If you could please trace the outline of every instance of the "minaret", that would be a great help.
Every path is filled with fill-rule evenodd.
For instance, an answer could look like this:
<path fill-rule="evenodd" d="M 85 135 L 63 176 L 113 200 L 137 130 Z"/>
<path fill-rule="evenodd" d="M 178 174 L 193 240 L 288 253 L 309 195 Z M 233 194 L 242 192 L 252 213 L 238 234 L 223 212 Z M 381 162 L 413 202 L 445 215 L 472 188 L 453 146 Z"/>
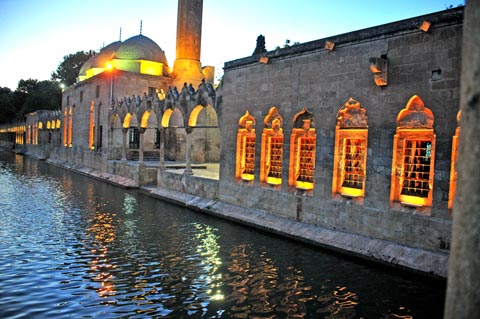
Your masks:
<path fill-rule="evenodd" d="M 184 82 L 191 83 L 196 86 L 205 78 L 203 74 L 200 60 L 201 42 L 202 22 L 203 0 L 178 0 L 177 34 L 176 45 L 176 59 L 174 63 L 173 74 L 173 85 L 181 88 Z"/>

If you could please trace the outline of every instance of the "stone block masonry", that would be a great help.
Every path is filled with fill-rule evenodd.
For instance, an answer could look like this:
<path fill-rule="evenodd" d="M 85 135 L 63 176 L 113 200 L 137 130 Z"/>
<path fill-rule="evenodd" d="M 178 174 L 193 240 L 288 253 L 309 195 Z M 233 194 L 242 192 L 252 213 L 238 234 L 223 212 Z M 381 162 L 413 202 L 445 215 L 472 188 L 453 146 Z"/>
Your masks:
<path fill-rule="evenodd" d="M 428 254 L 447 256 L 450 239 L 451 217 L 447 209 L 451 142 L 457 126 L 456 120 L 459 104 L 459 87 L 463 9 L 458 8 L 311 42 L 265 53 L 269 63 L 259 63 L 259 56 L 253 56 L 225 63 L 225 69 L 220 108 L 222 115 L 222 150 L 232 150 L 222 155 L 219 201 L 253 210 L 261 210 L 280 218 L 317 226 L 311 230 L 320 234 L 332 232 L 337 235 L 330 237 L 329 246 L 356 250 L 355 237 L 390 243 L 396 248 L 378 249 L 373 253 L 362 250 L 362 254 L 395 260 L 409 249 L 430 253 L 413 257 L 408 267 L 416 269 L 415 262 L 426 262 Z M 397 116 L 413 95 L 418 95 L 433 114 L 435 120 L 433 128 L 436 139 L 435 175 L 432 183 L 433 201 L 430 207 L 407 206 L 391 200 L 390 190 L 392 181 L 392 163 L 394 151 L 393 142 L 397 127 Z M 332 185 L 336 121 L 338 109 L 351 97 L 360 102 L 368 117 L 368 144 L 366 168 L 366 189 L 363 201 L 332 195 Z M 313 114 L 316 139 L 315 173 L 313 191 L 303 192 L 288 184 L 288 172 L 292 169 L 290 136 L 295 129 L 294 117 L 304 108 Z M 265 128 L 263 122 L 271 107 L 276 107 L 283 120 L 284 145 L 282 185 L 273 189 L 259 180 L 259 168 L 262 149 L 261 134 Z M 237 131 L 233 129 L 247 110 L 256 121 L 255 174 L 253 182 L 245 182 L 235 177 Z M 372 58 L 381 58 L 388 61 L 387 86 L 377 86 L 369 64 Z M 435 273 L 446 277 L 446 259 L 434 257 L 430 261 Z M 431 21 L 431 27 L 426 33 L 418 28 L 424 20 Z M 335 43 L 334 50 L 327 50 L 324 46 L 327 40 Z"/>

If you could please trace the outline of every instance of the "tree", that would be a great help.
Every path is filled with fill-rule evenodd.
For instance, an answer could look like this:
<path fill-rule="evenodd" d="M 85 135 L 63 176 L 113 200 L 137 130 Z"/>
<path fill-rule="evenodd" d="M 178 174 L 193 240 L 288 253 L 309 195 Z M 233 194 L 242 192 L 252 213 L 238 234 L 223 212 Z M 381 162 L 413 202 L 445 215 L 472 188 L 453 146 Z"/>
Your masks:
<path fill-rule="evenodd" d="M 0 87 L 0 124 L 3 123 L 11 123 L 16 117 L 15 107 L 14 100 L 14 95 L 12 91 L 8 88 L 6 87 Z"/>
<path fill-rule="evenodd" d="M 61 101 L 62 93 L 60 88 L 57 82 L 49 80 L 39 81 L 41 82 L 36 81 L 35 85 L 31 86 L 27 92 L 20 91 L 20 87 L 17 89 L 20 94 L 22 93 L 26 95 L 23 96 L 24 100 L 19 114 L 22 119 L 25 114 L 39 110 L 53 110 L 61 108 Z"/>
<path fill-rule="evenodd" d="M 51 77 L 52 81 L 60 82 L 68 86 L 74 84 L 81 68 L 86 61 L 91 57 L 95 55 L 94 51 L 90 50 L 89 52 L 79 51 L 75 53 L 64 56 L 64 60 L 60 63 L 56 71 L 52 72 Z"/>

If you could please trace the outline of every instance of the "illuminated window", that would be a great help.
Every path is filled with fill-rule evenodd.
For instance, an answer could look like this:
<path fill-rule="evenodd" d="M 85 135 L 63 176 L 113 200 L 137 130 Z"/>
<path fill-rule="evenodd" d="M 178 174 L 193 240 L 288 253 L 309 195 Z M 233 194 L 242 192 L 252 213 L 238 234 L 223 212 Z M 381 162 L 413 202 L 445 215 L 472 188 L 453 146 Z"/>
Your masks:
<path fill-rule="evenodd" d="M 315 163 L 316 143 L 316 134 L 314 124 L 313 114 L 304 109 L 300 113 L 296 114 L 293 120 L 294 124 L 291 137 L 290 148 L 289 185 L 301 190 L 313 190 L 314 186 Z"/>
<path fill-rule="evenodd" d="M 430 207 L 432 203 L 432 195 L 434 175 L 434 167 L 435 147 L 436 137 L 433 130 L 433 123 L 434 119 L 432 111 L 425 107 L 423 101 L 416 95 L 409 100 L 405 109 L 401 110 L 397 117 L 397 129 L 394 138 L 394 151 L 392 165 L 392 181 L 390 198 L 391 202 L 399 202 L 404 205 L 416 207 Z"/>
<path fill-rule="evenodd" d="M 368 131 L 366 109 L 362 108 L 359 102 L 351 98 L 342 106 L 337 115 L 337 120 L 335 144 L 334 157 L 334 169 L 332 189 L 333 195 L 338 194 L 351 198 L 364 197 L 365 190 L 366 168 Z"/>
<path fill-rule="evenodd" d="M 139 141 L 140 133 L 137 127 L 130 127 L 129 132 L 129 148 L 132 149 L 138 149 L 139 147 Z"/>
<path fill-rule="evenodd" d="M 64 124 L 63 129 L 63 143 L 65 147 L 68 146 L 68 129 L 67 131 L 68 125 L 68 118 L 67 114 L 68 114 L 66 109 L 65 109 L 63 121 Z"/>
<path fill-rule="evenodd" d="M 31 142 L 31 126 L 29 126 L 31 125 L 27 126 L 26 142 L 28 144 L 32 143 Z"/>
<path fill-rule="evenodd" d="M 261 157 L 260 178 L 261 182 L 265 182 L 271 185 L 281 185 L 282 181 L 282 170 L 283 144 L 284 138 L 282 124 L 283 126 L 283 119 L 278 112 L 277 107 L 272 107 L 269 112 L 264 121 L 264 127 L 262 135 L 262 150 Z"/>
<path fill-rule="evenodd" d="M 241 179 L 245 181 L 254 181 L 255 153 L 255 145 L 256 141 L 255 128 L 255 120 L 253 116 L 247 111 L 244 116 L 241 117 L 239 121 L 239 126 L 237 136 L 237 145 L 236 168 L 236 178 Z"/>
<path fill-rule="evenodd" d="M 92 150 L 96 149 L 95 148 L 94 142 L 95 138 L 95 134 L 94 115 L 94 102 L 92 101 L 90 109 L 90 113 L 89 130 L 89 148 Z"/>
<path fill-rule="evenodd" d="M 33 133 L 33 140 L 32 144 L 37 145 L 38 143 L 38 124 L 34 124 Z"/>
<path fill-rule="evenodd" d="M 456 164 L 458 156 L 458 141 L 460 133 L 460 127 L 457 127 L 454 135 L 452 141 L 451 163 L 450 176 L 450 183 L 449 194 L 448 207 L 450 210 L 453 208 L 453 204 L 456 192 L 456 188 L 457 174 Z M 457 115 L 457 123 L 459 123 L 461 116 L 461 111 L 459 111 Z"/>
<path fill-rule="evenodd" d="M 67 133 L 68 141 L 68 147 L 72 147 L 72 130 L 73 118 L 72 120 L 73 112 L 72 107 L 70 107 L 68 114 L 68 135 Z"/>

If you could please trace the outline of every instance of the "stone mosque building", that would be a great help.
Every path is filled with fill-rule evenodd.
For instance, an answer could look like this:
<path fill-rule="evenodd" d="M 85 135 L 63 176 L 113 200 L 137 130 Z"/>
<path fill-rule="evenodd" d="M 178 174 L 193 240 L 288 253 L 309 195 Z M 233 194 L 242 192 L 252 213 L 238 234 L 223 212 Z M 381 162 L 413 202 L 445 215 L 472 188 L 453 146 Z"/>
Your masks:
<path fill-rule="evenodd" d="M 128 187 L 137 187 L 156 196 L 200 210 L 348 253 L 446 278 L 452 222 L 451 210 L 456 188 L 456 160 L 457 156 L 463 11 L 461 7 L 266 52 L 260 48 L 254 55 L 225 63 L 223 79 L 218 88 L 213 88 L 213 67 L 202 67 L 200 60 L 202 0 L 179 0 L 176 57 L 172 70 L 159 46 L 143 34 L 110 44 L 84 64 L 75 83 L 64 91 L 61 110 L 54 112 L 36 112 L 29 115 L 23 125 L 1 129 L 2 137 L 15 136 L 17 148 L 49 162 Z"/>

